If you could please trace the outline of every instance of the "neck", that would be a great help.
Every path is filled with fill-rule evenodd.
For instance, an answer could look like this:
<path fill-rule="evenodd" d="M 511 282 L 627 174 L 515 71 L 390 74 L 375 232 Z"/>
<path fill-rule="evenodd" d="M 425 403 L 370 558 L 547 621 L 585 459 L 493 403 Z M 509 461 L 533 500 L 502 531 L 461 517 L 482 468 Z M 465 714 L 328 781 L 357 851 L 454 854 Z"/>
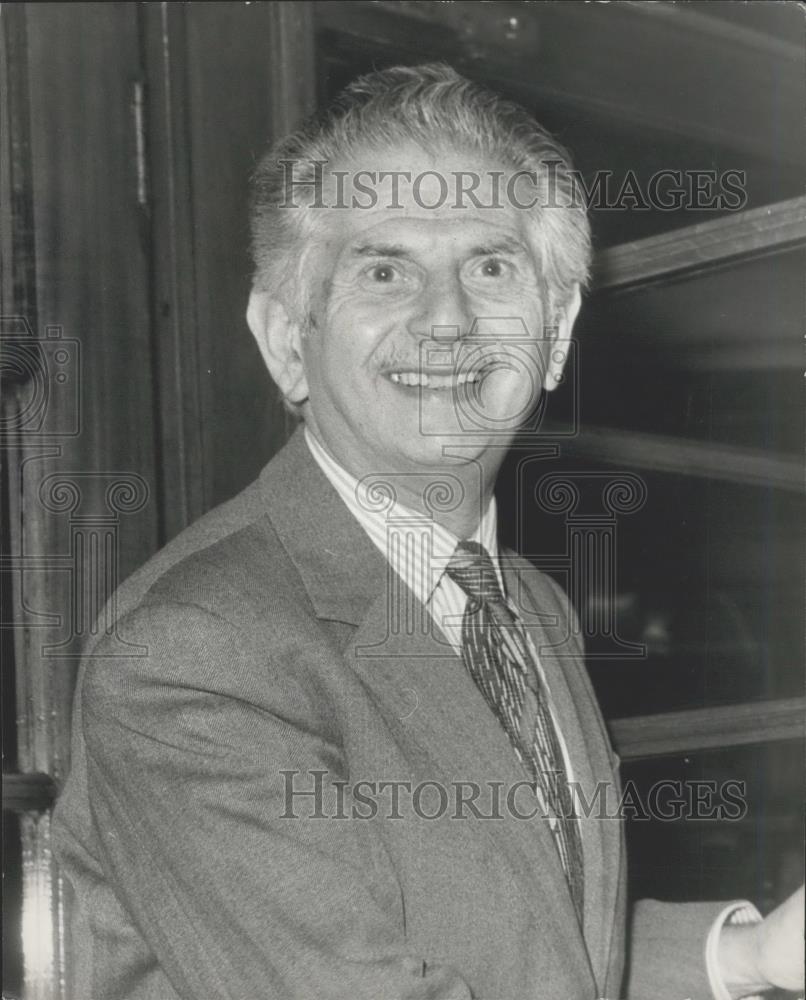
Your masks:
<path fill-rule="evenodd" d="M 470 460 L 458 453 L 454 456 L 446 456 L 443 465 L 414 469 L 381 475 L 377 480 L 380 489 L 391 489 L 398 503 L 410 510 L 430 517 L 460 539 L 470 538 L 477 529 L 489 506 L 493 494 L 497 472 L 504 452 L 497 455 L 483 455 Z"/>
<path fill-rule="evenodd" d="M 432 470 L 424 477 L 428 482 L 428 489 L 419 489 L 413 494 L 400 497 L 400 501 L 410 508 L 429 514 L 441 525 L 461 540 L 471 537 L 477 529 L 488 508 L 493 495 L 500 457 L 492 461 L 488 454 L 470 461 L 460 455 L 446 458 L 444 467 Z"/>
<path fill-rule="evenodd" d="M 442 464 L 430 466 L 416 466 L 373 474 L 371 463 L 365 468 L 357 468 L 333 455 L 313 426 L 308 424 L 307 429 L 326 452 L 367 489 L 367 502 L 383 506 L 385 497 L 392 497 L 397 504 L 431 518 L 460 539 L 467 539 L 474 534 L 490 504 L 499 467 L 506 453 L 506 447 L 497 447 L 469 457 L 459 447 L 446 454 Z"/>

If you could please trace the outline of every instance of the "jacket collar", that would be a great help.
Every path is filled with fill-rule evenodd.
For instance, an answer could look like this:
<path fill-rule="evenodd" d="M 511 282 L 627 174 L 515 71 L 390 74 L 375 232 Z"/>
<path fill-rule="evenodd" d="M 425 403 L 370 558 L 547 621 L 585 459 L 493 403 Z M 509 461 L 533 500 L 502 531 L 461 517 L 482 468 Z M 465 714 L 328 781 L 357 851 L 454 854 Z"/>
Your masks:
<path fill-rule="evenodd" d="M 608 740 L 592 687 L 582 662 L 582 651 L 571 631 L 575 616 L 567 597 L 547 583 L 533 564 L 513 553 L 504 570 L 508 593 L 517 605 L 522 618 L 533 639 L 563 730 L 579 790 L 588 804 L 599 803 L 581 819 L 585 868 L 584 934 L 590 958 L 601 992 L 605 985 L 621 872 L 618 867 L 623 863 L 622 824 L 616 817 L 615 809 L 620 792 Z"/>
<path fill-rule="evenodd" d="M 382 587 L 386 574 L 385 560 L 349 511 L 314 460 L 304 439 L 304 429 L 300 425 L 284 447 L 264 469 L 259 481 L 267 515 L 288 554 L 301 576 L 318 618 L 359 625 Z"/>

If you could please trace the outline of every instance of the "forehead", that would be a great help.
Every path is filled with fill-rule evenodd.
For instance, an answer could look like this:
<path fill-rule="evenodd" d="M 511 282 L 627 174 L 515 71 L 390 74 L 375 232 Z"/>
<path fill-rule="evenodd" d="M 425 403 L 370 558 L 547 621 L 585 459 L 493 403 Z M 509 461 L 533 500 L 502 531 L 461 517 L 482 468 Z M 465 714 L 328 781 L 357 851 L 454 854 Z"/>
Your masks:
<path fill-rule="evenodd" d="M 510 199 L 512 168 L 483 155 L 452 149 L 426 151 L 415 145 L 402 145 L 382 150 L 368 149 L 347 159 L 330 163 L 323 177 L 322 200 L 324 207 L 310 209 L 315 241 L 334 254 L 377 245 L 426 249 L 436 246 L 452 246 L 459 252 L 466 249 L 516 252 L 521 249 L 536 253 L 534 214 L 519 206 L 528 199 Z"/>
<path fill-rule="evenodd" d="M 345 264 L 357 260 L 379 258 L 419 259 L 424 263 L 432 260 L 446 263 L 468 257 L 500 255 L 528 257 L 534 255 L 526 236 L 504 222 L 471 217 L 444 219 L 397 216 L 392 218 L 377 216 L 370 224 L 345 227 L 331 233 L 327 242 L 335 255 L 334 259 Z"/>

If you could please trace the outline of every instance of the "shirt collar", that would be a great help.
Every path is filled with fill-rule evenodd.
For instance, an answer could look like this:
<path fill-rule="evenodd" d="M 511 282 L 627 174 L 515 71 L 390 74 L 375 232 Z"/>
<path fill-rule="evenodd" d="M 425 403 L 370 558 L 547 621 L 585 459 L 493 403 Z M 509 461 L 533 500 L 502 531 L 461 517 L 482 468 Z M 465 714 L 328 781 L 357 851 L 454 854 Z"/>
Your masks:
<path fill-rule="evenodd" d="M 366 487 L 341 466 L 306 426 L 304 431 L 305 439 L 313 457 L 328 480 L 356 519 L 396 573 L 424 605 L 429 602 L 442 577 L 459 541 L 458 537 L 428 515 L 415 512 L 397 501 L 379 505 L 376 499 L 368 495 Z M 471 540 L 476 541 L 484 547 L 492 558 L 501 583 L 498 561 L 497 512 L 495 498 L 492 497 Z"/>

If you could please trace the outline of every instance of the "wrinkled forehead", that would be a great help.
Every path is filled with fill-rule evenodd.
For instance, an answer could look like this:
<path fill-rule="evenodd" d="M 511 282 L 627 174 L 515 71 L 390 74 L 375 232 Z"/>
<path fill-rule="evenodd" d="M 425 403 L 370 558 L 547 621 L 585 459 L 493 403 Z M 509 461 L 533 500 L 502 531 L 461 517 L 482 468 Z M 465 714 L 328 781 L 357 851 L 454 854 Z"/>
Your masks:
<path fill-rule="evenodd" d="M 388 210 L 415 217 L 449 219 L 454 216 L 477 212 L 508 214 L 513 218 L 531 216 L 540 203 L 539 190 L 545 187 L 545 177 L 533 170 L 520 169 L 477 151 L 466 152 L 451 146 L 426 150 L 415 144 L 403 144 L 384 149 L 369 147 L 335 160 L 286 165 L 286 190 L 293 189 L 291 196 L 318 210 L 353 211 L 379 213 Z"/>
<path fill-rule="evenodd" d="M 354 225 L 326 228 L 317 242 L 325 251 L 334 271 L 361 260 L 397 259 L 413 261 L 428 269 L 460 266 L 469 259 L 484 257 L 504 257 L 520 260 L 525 270 L 535 269 L 534 251 L 526 234 L 506 217 L 481 218 L 472 214 L 451 218 L 425 217 L 415 214 L 368 213 L 365 217 L 357 217 Z"/>
<path fill-rule="evenodd" d="M 335 253 L 349 241 L 360 240 L 362 234 L 381 233 L 393 241 L 396 233 L 444 241 L 460 238 L 495 245 L 509 239 L 531 250 L 536 262 L 540 257 L 539 216 L 536 211 L 538 179 L 531 171 L 518 170 L 490 157 L 453 148 L 426 150 L 414 145 L 382 149 L 370 148 L 329 163 L 308 164 L 295 175 L 295 186 L 287 190 L 287 198 L 295 197 L 300 206 L 305 205 L 306 226 L 313 241 Z"/>

